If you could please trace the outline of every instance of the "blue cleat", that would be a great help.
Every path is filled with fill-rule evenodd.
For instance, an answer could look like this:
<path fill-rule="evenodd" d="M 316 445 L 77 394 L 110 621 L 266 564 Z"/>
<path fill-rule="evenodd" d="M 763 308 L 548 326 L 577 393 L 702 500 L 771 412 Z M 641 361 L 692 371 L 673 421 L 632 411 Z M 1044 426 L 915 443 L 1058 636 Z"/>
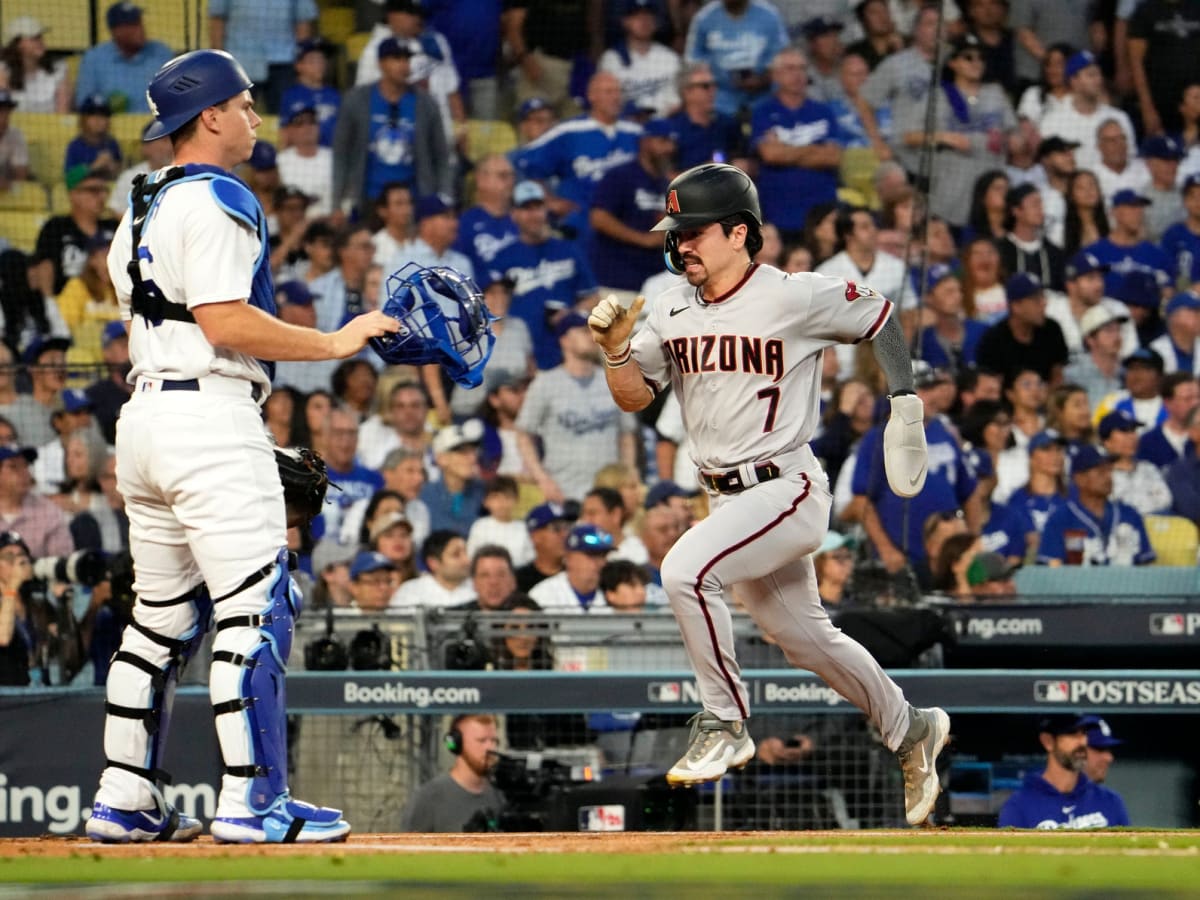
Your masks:
<path fill-rule="evenodd" d="M 106 843 L 173 842 L 189 842 L 202 832 L 201 824 L 197 819 L 180 813 L 170 806 L 160 809 L 128 811 L 116 809 L 96 802 L 86 825 L 86 834 L 94 840 Z"/>
<path fill-rule="evenodd" d="M 291 799 L 284 794 L 268 813 L 262 816 L 240 817 L 219 817 L 214 819 L 210 831 L 215 841 L 223 843 L 319 843 L 344 841 L 352 829 L 349 823 L 341 819 L 341 810 L 316 806 Z"/>

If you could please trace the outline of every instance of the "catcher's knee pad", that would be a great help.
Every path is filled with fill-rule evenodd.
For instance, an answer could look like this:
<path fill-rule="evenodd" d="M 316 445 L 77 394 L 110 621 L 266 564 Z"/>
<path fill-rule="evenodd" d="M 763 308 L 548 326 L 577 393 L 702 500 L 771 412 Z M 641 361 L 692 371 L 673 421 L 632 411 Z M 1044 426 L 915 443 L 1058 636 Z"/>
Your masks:
<path fill-rule="evenodd" d="M 178 673 L 195 651 L 207 629 L 211 613 L 211 601 L 204 585 L 200 584 L 182 596 L 164 601 L 139 600 L 131 623 L 124 632 L 120 649 L 114 655 L 106 685 L 106 711 L 105 748 L 107 768 L 131 773 L 145 780 L 139 791 L 152 796 L 158 783 L 170 783 L 170 777 L 161 767 Z M 117 800 L 139 810 L 147 805 L 147 796 Z"/>
<path fill-rule="evenodd" d="M 277 558 L 247 579 L 235 592 L 215 600 L 216 631 L 210 680 L 210 691 L 225 773 L 229 776 L 247 779 L 245 802 L 252 813 L 263 816 L 287 791 L 287 758 L 285 680 L 286 665 L 291 649 L 295 617 L 299 612 L 300 594 L 288 572 L 286 549 Z"/>

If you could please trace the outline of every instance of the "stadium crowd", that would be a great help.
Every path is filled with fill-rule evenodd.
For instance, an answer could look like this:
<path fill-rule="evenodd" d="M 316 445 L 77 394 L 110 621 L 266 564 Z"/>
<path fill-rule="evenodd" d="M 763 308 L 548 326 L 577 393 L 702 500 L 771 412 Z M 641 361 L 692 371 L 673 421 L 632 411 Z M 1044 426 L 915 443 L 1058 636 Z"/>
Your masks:
<path fill-rule="evenodd" d="M 368 611 L 475 604 L 597 613 L 661 603 L 658 566 L 673 542 L 705 509 L 675 398 L 665 395 L 638 417 L 613 404 L 584 316 L 601 295 L 656 295 L 677 278 L 664 270 L 657 222 L 671 175 L 708 160 L 733 162 L 757 180 L 766 224 L 757 263 L 861 281 L 893 299 L 914 349 L 916 387 L 926 409 L 931 468 L 923 493 L 906 502 L 888 490 L 882 463 L 883 382 L 871 359 L 849 344 L 824 352 L 822 427 L 813 444 L 829 475 L 836 532 L 817 555 L 825 602 L 877 602 L 877 590 L 855 589 L 855 569 L 902 577 L 965 602 L 1011 595 L 1018 565 L 1140 566 L 1163 556 L 1147 519 L 1171 535 L 1170 557 L 1195 563 L 1200 426 L 1200 61 L 1188 43 L 1200 25 L 1200 3 L 1163 0 L 1037 4 L 1029 0 L 944 0 L 942 7 L 909 0 L 617 0 L 393 0 L 363 4 L 358 58 L 320 35 L 313 1 L 209 0 L 209 46 L 229 48 L 257 82 L 260 108 L 279 117 L 278 145 L 261 139 L 241 174 L 268 212 L 279 317 L 328 330 L 386 300 L 391 275 L 411 262 L 472 273 L 497 321 L 495 350 L 479 389 L 454 386 L 438 368 L 384 367 L 372 353 L 339 363 L 281 363 L 263 418 L 279 445 L 311 444 L 325 456 L 336 488 L 309 532 L 290 536 L 319 602 Z M 114 114 L 149 113 L 142 91 L 149 77 L 175 50 L 149 36 L 141 8 L 125 1 L 106 9 L 108 39 L 87 50 L 75 69 L 45 50 L 46 25 L 27 15 L 6 20 L 0 67 L 0 201 L 36 176 L 14 112 L 79 115 L 55 180 L 67 209 L 47 219 L 31 249 L 7 244 L 0 253 L 0 511 L 9 547 L 35 558 L 87 549 L 119 554 L 128 537 L 112 467 L 116 419 L 128 391 L 128 341 L 108 273 L 107 250 L 134 176 L 170 163 L 169 141 L 142 143 L 140 159 L 127 159 L 108 127 Z M 25 607 L 0 551 L 0 655 L 30 650 Z M 508 575 L 484 588 L 489 560 L 506 560 Z"/>

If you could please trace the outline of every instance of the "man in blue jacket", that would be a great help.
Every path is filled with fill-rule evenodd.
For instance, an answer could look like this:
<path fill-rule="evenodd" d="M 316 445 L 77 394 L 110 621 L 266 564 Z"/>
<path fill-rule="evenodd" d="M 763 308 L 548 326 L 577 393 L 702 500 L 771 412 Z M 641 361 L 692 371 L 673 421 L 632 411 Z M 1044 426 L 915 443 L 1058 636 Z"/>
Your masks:
<path fill-rule="evenodd" d="M 1075 829 L 1128 826 L 1130 821 L 1124 802 L 1116 792 L 1091 781 L 1083 774 L 1087 762 L 1088 720 L 1075 714 L 1060 714 L 1044 717 L 1039 726 L 1039 739 L 1048 756 L 1044 772 L 1027 774 L 1022 787 L 1011 796 L 1000 811 L 999 827 L 1050 829 L 1071 828 Z"/>

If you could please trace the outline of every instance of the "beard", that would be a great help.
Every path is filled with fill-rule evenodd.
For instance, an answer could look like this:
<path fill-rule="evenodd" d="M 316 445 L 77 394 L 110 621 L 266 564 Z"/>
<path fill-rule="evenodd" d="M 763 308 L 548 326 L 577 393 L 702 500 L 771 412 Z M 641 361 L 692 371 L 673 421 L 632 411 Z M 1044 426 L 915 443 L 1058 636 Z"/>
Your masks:
<path fill-rule="evenodd" d="M 691 255 L 684 257 L 685 271 L 684 276 L 688 283 L 694 287 L 700 287 L 708 280 L 708 272 L 699 258 Z M 691 263 L 699 264 L 700 268 L 694 271 L 687 269 L 687 266 Z"/>
<path fill-rule="evenodd" d="M 1057 762 L 1064 770 L 1075 772 L 1082 772 L 1085 767 L 1087 759 L 1087 754 L 1086 747 L 1081 747 L 1076 750 L 1071 752 L 1056 749 L 1054 754 Z"/>

